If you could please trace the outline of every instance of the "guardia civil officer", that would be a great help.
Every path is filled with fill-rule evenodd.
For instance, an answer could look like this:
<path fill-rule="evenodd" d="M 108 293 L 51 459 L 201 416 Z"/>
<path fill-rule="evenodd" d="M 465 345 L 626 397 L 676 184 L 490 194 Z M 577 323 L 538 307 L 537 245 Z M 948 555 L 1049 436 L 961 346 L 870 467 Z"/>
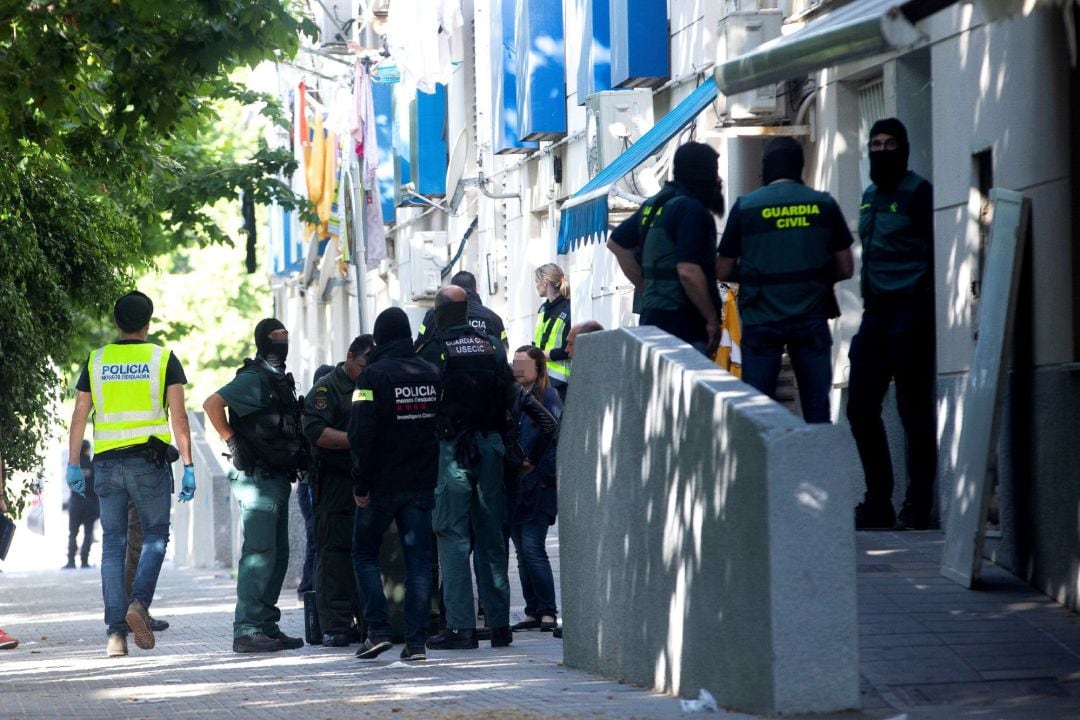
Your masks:
<path fill-rule="evenodd" d="M 356 633 L 362 614 L 354 573 L 352 551 L 354 522 L 356 508 L 351 489 L 352 457 L 347 433 L 353 393 L 357 379 L 364 370 L 373 342 L 372 335 L 360 335 L 352 341 L 345 360 L 317 382 L 305 399 L 303 431 L 312 448 L 312 462 L 308 475 L 312 497 L 316 543 L 315 586 L 319 624 L 325 635 L 323 643 L 333 647 L 347 646 L 350 641 L 350 633 Z"/>
<path fill-rule="evenodd" d="M 354 551 L 357 581 L 362 598 L 368 637 L 356 656 L 368 660 L 391 648 L 390 618 L 379 565 L 382 538 L 392 521 L 396 524 L 405 559 L 405 644 L 400 657 L 407 661 L 424 660 L 432 584 L 431 516 L 438 466 L 439 445 L 435 427 L 440 379 L 436 366 L 414 354 L 408 317 L 401 308 L 388 308 L 377 316 L 374 326 L 375 348 L 369 356 L 369 366 L 360 377 L 353 397 L 349 433 L 353 462 L 353 491 L 358 507 Z"/>
<path fill-rule="evenodd" d="M 447 629 L 426 641 L 429 650 L 477 648 L 471 569 L 469 564 L 470 528 L 474 534 L 477 559 L 478 587 L 491 631 L 491 647 L 505 647 L 513 641 L 509 621 L 509 584 L 507 574 L 507 544 L 503 533 L 507 509 L 504 480 L 502 433 L 507 430 L 508 410 L 520 392 L 498 339 L 481 336 L 468 322 L 466 292 L 460 287 L 448 286 L 435 295 L 436 337 L 421 348 L 418 354 L 440 368 L 442 382 L 438 410 L 439 468 L 432 525 L 437 537 L 447 621 Z M 540 427 L 540 438 L 533 447 L 528 462 L 535 466 L 555 437 L 558 424 L 537 400 L 525 393 L 522 409 Z"/>
<path fill-rule="evenodd" d="M 905 126 L 893 117 L 876 122 L 870 130 L 869 149 L 871 185 L 865 190 L 860 208 L 859 232 L 862 243 L 861 286 L 864 308 L 861 325 L 851 344 L 849 394 L 847 414 L 865 474 L 866 488 L 865 501 L 856 507 L 856 529 L 927 529 L 930 525 L 937 460 L 935 406 L 936 359 L 934 301 L 932 185 L 908 168 L 909 142 Z M 897 520 L 892 503 L 894 475 L 881 413 L 883 399 L 891 380 L 895 379 L 897 406 L 906 437 L 906 464 L 909 478 L 904 502 Z"/>
<path fill-rule="evenodd" d="M 306 466 L 301 439 L 301 414 L 292 375 L 284 370 L 289 347 L 288 332 L 279 320 L 267 317 L 256 325 L 254 336 L 257 352 L 254 359 L 246 359 L 233 380 L 208 397 L 203 405 L 208 419 L 228 446 L 236 472 L 230 474 L 231 489 L 240 506 L 243 540 L 237 575 L 237 598 L 233 629 L 233 651 L 238 653 L 275 651 L 302 647 L 303 639 L 286 635 L 278 625 L 281 615 L 277 604 L 289 561 L 288 524 L 290 484 L 301 466 Z"/>
<path fill-rule="evenodd" d="M 101 576 L 105 623 L 108 627 L 107 656 L 127 656 L 127 633 L 132 631 L 138 648 L 153 649 L 155 640 L 149 612 L 169 536 L 170 502 L 173 480 L 170 465 L 177 457 L 170 432 L 170 420 L 184 468 L 180 501 L 192 500 L 196 487 L 183 387 L 187 380 L 180 362 L 171 351 L 146 341 L 154 304 L 147 295 L 134 290 L 115 301 L 114 318 L 121 335 L 119 340 L 91 352 L 77 383 L 77 395 L 69 433 L 69 457 L 75 462 L 67 468 L 67 482 L 73 493 L 83 494 L 85 478 L 79 459 L 88 418 L 93 410 L 94 442 L 93 474 L 103 532 Z M 143 529 L 143 542 L 130 597 L 126 595 L 124 582 L 129 500 L 133 503 Z"/>
<path fill-rule="evenodd" d="M 673 180 L 612 232 L 608 245 L 626 276 L 635 286 L 635 301 L 641 314 L 640 323 L 658 327 L 711 355 L 720 340 L 720 299 L 715 276 L 716 216 L 724 216 L 724 202 L 718 172 L 718 154 L 707 144 L 691 142 L 678 147 L 673 160 Z"/>
<path fill-rule="evenodd" d="M 450 283 L 464 289 L 468 296 L 468 305 L 469 323 L 483 336 L 493 336 L 500 340 L 506 350 L 509 347 L 504 323 L 501 317 L 491 309 L 484 306 L 477 292 L 477 282 L 474 274 L 467 271 L 461 271 L 451 276 Z M 419 327 L 415 345 L 417 349 L 430 340 L 436 331 L 434 309 L 430 309 L 426 314 Z"/>
<path fill-rule="evenodd" d="M 836 202 L 829 194 L 808 188 L 802 183 L 803 155 L 801 145 L 792 138 L 778 137 L 766 144 L 763 159 L 763 187 L 739 198 L 732 208 L 718 249 L 717 276 L 720 281 L 732 278 L 737 260 L 740 286 L 738 301 L 742 332 L 743 381 L 774 399 L 783 351 L 787 349 L 796 376 L 804 419 L 809 423 L 830 423 L 829 394 L 831 387 L 831 334 L 827 320 L 839 315 L 832 284 L 853 275 L 852 237 Z"/>

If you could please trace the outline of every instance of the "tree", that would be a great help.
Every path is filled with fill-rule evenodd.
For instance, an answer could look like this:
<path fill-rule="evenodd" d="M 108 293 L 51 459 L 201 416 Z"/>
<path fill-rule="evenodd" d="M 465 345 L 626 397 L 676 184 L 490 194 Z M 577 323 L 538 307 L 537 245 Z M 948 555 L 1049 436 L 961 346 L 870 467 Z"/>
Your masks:
<path fill-rule="evenodd" d="M 301 32 L 313 35 L 313 25 L 290 14 L 290 0 L 122 0 L 73 0 L 55 5 L 26 0 L 0 6 L 0 151 L 0 386 L 6 389 L 0 404 L 0 455 L 7 471 L 34 471 L 39 465 L 38 449 L 52 418 L 50 409 L 61 388 L 61 370 L 87 352 L 83 330 L 111 316 L 111 304 L 160 253 L 185 243 L 227 241 L 227 236 L 204 208 L 243 189 L 256 199 L 306 211 L 306 202 L 294 196 L 279 177 L 294 170 L 290 155 L 260 145 L 249 156 L 211 151 L 209 143 L 222 99 L 263 102 L 263 111 L 274 116 L 278 109 L 235 84 L 229 77 L 235 69 L 295 53 Z"/>

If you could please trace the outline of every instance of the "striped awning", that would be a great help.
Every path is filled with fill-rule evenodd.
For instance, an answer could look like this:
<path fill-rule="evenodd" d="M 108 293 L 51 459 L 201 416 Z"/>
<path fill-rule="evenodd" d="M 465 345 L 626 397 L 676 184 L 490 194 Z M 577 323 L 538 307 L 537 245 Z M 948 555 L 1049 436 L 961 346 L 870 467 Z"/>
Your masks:
<path fill-rule="evenodd" d="M 566 201 L 562 207 L 558 246 L 558 254 L 565 254 L 585 242 L 598 241 L 606 236 L 608 228 L 608 197 L 616 192 L 616 183 L 656 152 L 676 135 L 717 98 L 719 88 L 711 77 L 662 118 L 648 131 Z"/>

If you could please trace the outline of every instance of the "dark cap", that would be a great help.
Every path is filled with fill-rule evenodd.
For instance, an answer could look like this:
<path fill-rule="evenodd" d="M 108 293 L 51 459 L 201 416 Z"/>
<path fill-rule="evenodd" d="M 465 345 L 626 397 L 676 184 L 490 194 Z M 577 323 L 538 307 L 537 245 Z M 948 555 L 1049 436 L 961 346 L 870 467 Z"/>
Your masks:
<path fill-rule="evenodd" d="M 152 300 L 144 294 L 136 290 L 128 293 L 117 300 L 114 306 L 114 318 L 118 327 L 125 333 L 135 333 L 147 325 L 152 317 L 154 308 Z"/>
<path fill-rule="evenodd" d="M 407 314 L 400 307 L 391 307 L 384 310 L 376 317 L 373 332 L 376 345 L 381 345 L 387 342 L 402 339 L 410 339 L 412 335 L 411 328 Z"/>

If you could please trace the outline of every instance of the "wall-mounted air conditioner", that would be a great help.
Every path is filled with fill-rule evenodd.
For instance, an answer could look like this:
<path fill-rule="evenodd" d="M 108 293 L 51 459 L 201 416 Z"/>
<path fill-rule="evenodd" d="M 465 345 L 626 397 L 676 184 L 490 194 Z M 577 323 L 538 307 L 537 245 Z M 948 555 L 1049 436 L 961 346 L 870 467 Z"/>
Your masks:
<path fill-rule="evenodd" d="M 728 12 L 719 21 L 717 61 L 722 62 L 739 56 L 768 41 L 780 36 L 783 17 L 779 9 Z M 776 84 L 769 84 L 759 88 L 727 96 L 724 113 L 728 120 L 761 119 L 785 114 L 782 99 L 778 96 Z"/>
<path fill-rule="evenodd" d="M 409 239 L 410 253 L 408 268 L 410 279 L 410 296 L 413 301 L 433 298 L 442 284 L 441 271 L 449 261 L 447 231 L 419 231 L 412 233 Z"/>
<path fill-rule="evenodd" d="M 316 18 L 319 29 L 319 44 L 324 50 L 333 51 L 339 48 L 344 52 L 346 40 L 353 40 L 353 16 L 352 3 L 341 0 L 323 0 L 315 5 Z"/>
<path fill-rule="evenodd" d="M 593 177 L 653 126 L 654 121 L 652 97 L 652 91 L 648 89 L 628 89 L 597 92 L 586 98 L 586 142 L 588 149 L 588 160 L 589 176 Z"/>

